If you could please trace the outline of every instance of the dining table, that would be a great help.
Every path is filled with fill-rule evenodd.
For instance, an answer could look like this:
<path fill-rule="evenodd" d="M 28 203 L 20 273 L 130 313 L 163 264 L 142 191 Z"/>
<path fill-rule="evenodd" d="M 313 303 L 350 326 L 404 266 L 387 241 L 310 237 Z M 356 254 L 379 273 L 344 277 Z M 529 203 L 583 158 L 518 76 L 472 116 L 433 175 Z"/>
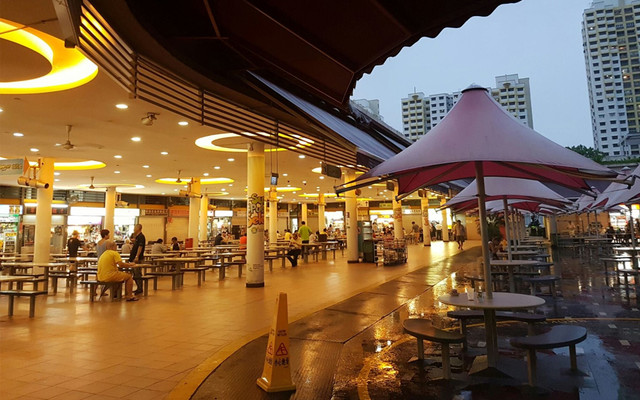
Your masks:
<path fill-rule="evenodd" d="M 491 260 L 490 267 L 498 267 L 502 268 L 507 269 L 509 285 L 509 290 L 512 294 L 516 292 L 515 285 L 515 270 L 522 267 L 534 267 L 541 264 L 539 261 L 533 260 Z"/>
<path fill-rule="evenodd" d="M 545 304 L 545 300 L 539 297 L 528 295 L 513 293 L 494 292 L 492 300 L 485 296 L 481 299 L 474 295 L 473 300 L 469 300 L 465 292 L 457 295 L 451 294 L 442 295 L 437 299 L 443 304 L 457 307 L 482 310 L 484 314 L 486 347 L 487 351 L 487 363 L 489 368 L 497 370 L 498 356 L 497 328 L 496 317 L 496 311 L 501 310 L 532 309 Z"/>
<path fill-rule="evenodd" d="M 2 268 L 9 267 L 9 275 L 15 275 L 15 269 L 18 268 L 32 269 L 35 268 L 43 268 L 44 290 L 48 292 L 48 286 L 50 269 L 55 268 L 66 268 L 70 265 L 68 263 L 54 262 L 41 263 L 35 262 L 9 262 L 2 264 Z M 30 275 L 29 279 L 33 278 Z"/>

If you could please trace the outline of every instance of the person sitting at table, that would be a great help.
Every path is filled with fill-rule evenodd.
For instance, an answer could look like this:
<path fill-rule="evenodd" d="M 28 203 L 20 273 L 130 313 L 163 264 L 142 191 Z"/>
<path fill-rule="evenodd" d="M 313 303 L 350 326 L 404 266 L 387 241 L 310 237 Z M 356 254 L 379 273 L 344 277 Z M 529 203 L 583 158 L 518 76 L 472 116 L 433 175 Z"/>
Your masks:
<path fill-rule="evenodd" d="M 284 238 L 285 241 L 290 241 L 292 237 L 291 231 L 289 229 L 285 229 Z"/>
<path fill-rule="evenodd" d="M 160 238 L 152 245 L 151 250 L 151 254 L 161 254 L 166 252 L 167 251 L 164 245 L 163 244 L 163 240 Z"/>
<path fill-rule="evenodd" d="M 302 246 L 302 242 L 301 238 L 297 232 L 293 234 L 289 244 L 289 250 L 286 255 L 293 267 L 297 267 L 297 259 L 301 252 Z"/>
<path fill-rule="evenodd" d="M 247 247 L 247 235 L 245 230 L 243 229 L 241 236 L 239 240 L 239 249 L 246 249 Z"/>
<path fill-rule="evenodd" d="M 77 257 L 78 255 L 78 250 L 81 246 L 81 243 L 79 239 L 79 233 L 76 229 L 72 233 L 72 237 L 68 240 L 67 244 L 68 254 L 69 257 Z"/>
<path fill-rule="evenodd" d="M 106 249 L 106 243 L 110 238 L 110 231 L 106 229 L 100 230 L 101 240 L 97 242 L 96 248 L 96 257 L 99 259 Z"/>
<path fill-rule="evenodd" d="M 131 267 L 135 264 L 123 262 L 117 251 L 117 246 L 115 242 L 108 240 L 105 245 L 106 249 L 100 257 L 98 261 L 97 272 L 97 280 L 104 282 L 115 282 L 124 281 L 125 287 L 125 297 L 127 301 L 135 301 L 139 300 L 133 295 L 133 277 L 131 274 L 124 272 L 118 270 L 118 267 Z"/>
<path fill-rule="evenodd" d="M 125 237 L 123 241 L 123 244 L 121 248 L 120 253 L 127 256 L 128 257 L 132 247 L 131 240 L 132 239 L 128 238 Z"/>
<path fill-rule="evenodd" d="M 309 243 L 316 243 L 318 240 L 319 232 L 317 231 L 314 233 L 312 232 L 309 237 Z"/>
<path fill-rule="evenodd" d="M 489 243 L 489 249 L 493 260 L 497 260 L 499 259 L 498 254 L 498 252 L 503 251 L 503 249 L 500 244 L 500 239 L 502 239 L 498 236 L 495 236 Z"/>
<path fill-rule="evenodd" d="M 214 241 L 214 246 L 218 246 L 226 243 L 226 242 L 223 237 L 221 233 L 218 233 L 215 238 Z"/>
<path fill-rule="evenodd" d="M 171 246 L 171 250 L 175 251 L 179 251 L 181 249 L 177 237 L 172 237 L 171 242 L 172 240 Z"/>

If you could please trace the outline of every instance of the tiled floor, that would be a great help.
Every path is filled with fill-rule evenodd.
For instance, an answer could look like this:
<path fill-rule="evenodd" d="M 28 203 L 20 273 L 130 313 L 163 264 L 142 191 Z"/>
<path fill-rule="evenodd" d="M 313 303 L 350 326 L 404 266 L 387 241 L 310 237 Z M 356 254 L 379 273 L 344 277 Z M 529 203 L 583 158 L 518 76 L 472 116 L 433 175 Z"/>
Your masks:
<path fill-rule="evenodd" d="M 410 247 L 408 264 L 394 267 L 375 266 L 371 264 L 350 264 L 338 253 L 336 260 L 308 264 L 292 270 L 289 266 L 284 270 L 274 263 L 274 271 L 265 273 L 266 288 L 249 289 L 232 272 L 226 280 L 218 282 L 216 273 L 208 273 L 206 283 L 197 288 L 194 275 L 186 276 L 184 289 L 170 291 L 170 280 L 160 280 L 158 291 L 136 303 L 102 301 L 91 304 L 88 300 L 88 292 L 83 288 L 71 296 L 63 291 L 38 300 L 35 320 L 27 317 L 28 301 L 20 300 L 14 317 L 10 320 L 6 315 L 7 299 L 0 299 L 0 399 L 104 399 L 113 398 L 152 399 L 163 398 L 188 374 L 198 365 L 225 346 L 240 339 L 259 334 L 268 327 L 273 316 L 276 294 L 281 291 L 288 292 L 290 320 L 295 319 L 338 302 L 370 287 L 387 281 L 458 252 L 456 243 L 435 242 L 431 248 L 415 245 Z M 468 247 L 480 244 L 469 242 Z"/>

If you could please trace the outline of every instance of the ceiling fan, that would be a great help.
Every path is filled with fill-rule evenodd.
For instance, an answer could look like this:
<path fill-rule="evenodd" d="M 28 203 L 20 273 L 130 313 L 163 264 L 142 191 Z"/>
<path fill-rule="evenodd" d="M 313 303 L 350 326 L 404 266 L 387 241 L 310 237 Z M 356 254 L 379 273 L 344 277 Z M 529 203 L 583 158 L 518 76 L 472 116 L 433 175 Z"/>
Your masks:
<path fill-rule="evenodd" d="M 181 183 L 182 181 L 180 177 L 181 171 L 182 170 L 178 170 L 178 178 L 176 179 L 176 183 Z"/>
<path fill-rule="evenodd" d="M 65 143 L 61 144 L 56 144 L 57 147 L 61 147 L 66 150 L 73 150 L 79 148 L 77 147 L 86 148 L 103 149 L 104 145 L 93 143 L 86 143 L 78 145 L 71 142 L 70 137 L 70 133 L 73 127 L 72 125 L 66 125 L 67 139 Z"/>
<path fill-rule="evenodd" d="M 92 176 L 91 179 L 91 183 L 89 187 L 89 189 L 95 189 L 94 182 L 94 178 L 96 178 Z"/>
<path fill-rule="evenodd" d="M 70 138 L 70 134 L 72 127 L 72 125 L 66 125 L 67 139 L 67 140 L 62 146 L 63 148 L 67 150 L 71 150 L 75 148 L 75 145 L 71 143 Z"/>

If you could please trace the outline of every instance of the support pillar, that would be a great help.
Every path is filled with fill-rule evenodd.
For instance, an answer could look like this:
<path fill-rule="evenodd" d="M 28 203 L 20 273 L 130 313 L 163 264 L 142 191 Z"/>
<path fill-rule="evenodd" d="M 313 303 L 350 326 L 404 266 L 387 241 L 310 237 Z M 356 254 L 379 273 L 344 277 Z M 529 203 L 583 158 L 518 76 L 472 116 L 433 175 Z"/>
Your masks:
<path fill-rule="evenodd" d="M 37 189 L 37 200 L 38 206 L 36 210 L 36 222 L 34 242 L 34 263 L 44 263 L 49 262 L 50 255 L 51 235 L 52 204 L 53 198 L 54 166 L 54 158 L 44 158 L 40 160 L 40 166 L 38 179 L 49 184 L 48 188 L 41 188 Z"/>
<path fill-rule="evenodd" d="M 446 211 L 447 210 L 443 208 L 441 212 L 442 218 L 442 238 L 443 242 L 448 242 L 449 240 L 449 236 L 448 223 L 449 225 L 448 217 Z M 441 206 L 445 204 L 447 199 L 443 198 L 441 200 Z"/>
<path fill-rule="evenodd" d="M 277 225 L 278 219 L 277 192 L 275 186 L 271 186 L 269 193 L 269 245 L 277 245 Z"/>
<path fill-rule="evenodd" d="M 357 197 L 354 190 L 345 192 L 345 228 L 347 239 L 347 263 L 355 263 L 359 262 L 358 242 L 357 221 Z M 351 170 L 346 170 L 344 174 L 344 183 L 356 180 L 355 172 Z"/>
<path fill-rule="evenodd" d="M 325 219 L 325 204 L 326 206 L 324 195 L 323 193 L 319 193 L 318 200 L 318 232 L 322 233 L 325 228 L 326 228 Z"/>
<path fill-rule="evenodd" d="M 431 225 L 429 219 L 429 200 L 426 194 L 421 198 L 422 221 L 423 235 L 423 246 L 431 246 Z"/>
<path fill-rule="evenodd" d="M 188 238 L 192 238 L 194 241 L 194 246 L 197 247 L 198 234 L 199 222 L 199 215 L 201 198 L 197 197 L 190 197 L 189 202 L 189 209 L 188 232 Z M 201 193 L 201 187 L 199 179 L 193 178 L 190 185 L 190 193 Z"/>
<path fill-rule="evenodd" d="M 392 201 L 393 212 L 394 228 L 394 238 L 398 240 L 404 239 L 403 225 L 402 212 L 402 206 L 401 201 L 395 199 L 398 194 L 398 185 L 397 181 L 394 185 L 394 191 Z"/>
<path fill-rule="evenodd" d="M 303 221 L 308 222 L 308 204 L 306 203 L 302 203 L 301 206 L 301 218 L 299 222 L 298 220 L 298 227 L 300 226 L 300 222 Z"/>
<path fill-rule="evenodd" d="M 117 195 L 115 186 L 109 186 L 106 191 L 105 200 L 105 208 L 104 229 L 109 230 L 111 239 L 113 240 L 114 236 L 115 225 L 114 220 L 116 199 Z"/>
<path fill-rule="evenodd" d="M 512 259 L 512 247 L 511 242 L 510 225 L 508 216 L 509 212 L 507 197 L 505 196 L 504 195 L 503 200 L 504 217 L 505 229 L 505 239 L 507 243 L 508 260 L 511 261 Z"/>
<path fill-rule="evenodd" d="M 206 242 L 208 239 L 208 228 L 207 224 L 208 220 L 209 200 L 208 196 L 204 195 L 200 200 L 199 223 L 199 227 L 198 231 L 199 233 L 198 238 L 199 242 Z"/>
<path fill-rule="evenodd" d="M 265 167 L 264 144 L 260 142 L 251 142 L 248 147 L 247 160 L 247 242 L 246 262 L 247 270 L 246 287 L 264 287 L 264 201 Z"/>

